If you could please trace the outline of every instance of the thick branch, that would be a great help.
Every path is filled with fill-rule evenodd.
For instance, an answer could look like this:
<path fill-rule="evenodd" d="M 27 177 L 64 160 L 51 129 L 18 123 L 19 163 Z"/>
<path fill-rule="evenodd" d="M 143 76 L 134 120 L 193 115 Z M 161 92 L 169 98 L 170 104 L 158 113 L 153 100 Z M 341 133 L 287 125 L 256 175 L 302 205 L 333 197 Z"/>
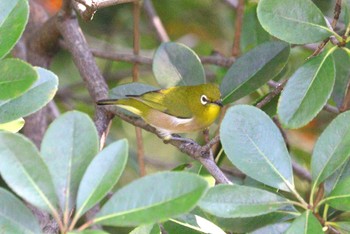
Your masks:
<path fill-rule="evenodd" d="M 107 85 L 103 78 L 85 39 L 84 35 L 83 35 L 77 20 L 76 17 L 61 17 L 58 23 L 58 27 L 65 41 L 65 44 L 72 55 L 73 56 L 73 60 L 79 70 L 80 74 L 86 85 L 90 95 L 93 100 L 96 101 L 107 97 L 108 89 Z M 95 123 L 98 133 L 102 140 L 106 137 L 108 131 L 108 127 L 111 120 L 113 116 L 103 108 L 97 108 L 95 115 Z M 101 142 L 101 146 L 104 144 Z"/>

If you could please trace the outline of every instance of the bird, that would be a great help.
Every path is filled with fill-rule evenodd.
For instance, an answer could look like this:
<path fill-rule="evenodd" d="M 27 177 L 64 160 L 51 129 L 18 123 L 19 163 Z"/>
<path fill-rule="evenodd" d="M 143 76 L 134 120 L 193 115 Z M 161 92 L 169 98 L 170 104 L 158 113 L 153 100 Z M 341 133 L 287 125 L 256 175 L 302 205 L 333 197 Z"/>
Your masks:
<path fill-rule="evenodd" d="M 206 129 L 215 121 L 218 116 L 223 105 L 219 88 L 216 84 L 209 83 L 200 85 L 184 86 L 177 86 L 145 92 L 139 95 L 128 95 L 124 98 L 118 99 L 105 99 L 97 101 L 97 105 L 114 105 L 127 110 L 140 117 L 151 126 L 155 127 L 162 139 L 167 141 L 178 137 L 171 136 L 173 134 L 193 132 Z"/>

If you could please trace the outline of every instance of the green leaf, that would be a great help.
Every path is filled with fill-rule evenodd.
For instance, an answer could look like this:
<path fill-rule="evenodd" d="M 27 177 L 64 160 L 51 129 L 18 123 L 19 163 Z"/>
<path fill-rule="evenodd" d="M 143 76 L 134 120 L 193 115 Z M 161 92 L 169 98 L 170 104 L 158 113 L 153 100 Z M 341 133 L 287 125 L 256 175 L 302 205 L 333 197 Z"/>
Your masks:
<path fill-rule="evenodd" d="M 153 61 L 153 72 L 156 79 L 161 87 L 165 88 L 175 86 L 183 86 L 196 85 L 205 83 L 205 76 L 204 69 L 198 56 L 191 49 L 184 45 L 178 43 L 170 42 L 162 43 L 155 53 Z"/>
<path fill-rule="evenodd" d="M 0 59 L 4 57 L 15 45 L 19 39 L 23 32 L 27 23 L 29 15 L 29 10 L 28 1 L 24 0 L 0 0 L 0 10 L 1 8 L 0 15 Z"/>
<path fill-rule="evenodd" d="M 205 211 L 218 217 L 229 218 L 249 217 L 261 215 L 275 211 L 288 205 L 288 200 L 270 192 L 263 190 L 255 188 L 245 186 L 233 185 L 217 185 L 219 186 L 212 187 L 200 201 L 198 206 Z"/>
<path fill-rule="evenodd" d="M 290 226 L 285 233 L 286 234 L 294 234 L 298 233 L 311 234 L 317 234 L 324 233 L 321 225 L 317 219 L 312 213 L 310 210 L 308 210 L 304 212 L 304 213 L 294 220 Z"/>
<path fill-rule="evenodd" d="M 329 56 L 331 52 L 330 50 L 328 53 L 324 53 L 309 60 L 294 73 L 287 83 L 281 95 L 277 111 L 281 122 L 286 128 L 298 128 L 303 126 L 310 122 L 322 109 L 331 95 L 335 79 L 334 62 L 332 56 Z"/>
<path fill-rule="evenodd" d="M 350 221 L 345 221 L 343 222 L 335 222 L 338 228 L 344 231 L 344 233 L 350 233 Z"/>
<path fill-rule="evenodd" d="M 312 156 L 311 165 L 311 169 L 314 186 L 316 186 L 322 182 L 331 175 L 345 163 L 349 159 L 350 155 L 350 150 L 349 146 L 350 142 L 350 128 L 349 124 L 350 118 L 350 110 L 337 116 L 329 125 L 324 131 L 316 142 Z"/>
<path fill-rule="evenodd" d="M 127 161 L 128 151 L 128 144 L 126 140 L 120 140 L 111 144 L 98 154 L 93 160 L 88 167 L 80 183 L 77 198 L 77 209 L 76 216 L 78 217 L 85 213 L 89 209 L 102 200 L 105 196 L 114 186 L 118 181 L 125 167 Z"/>
<path fill-rule="evenodd" d="M 289 56 L 290 50 L 289 44 L 278 41 L 273 41 L 262 44 L 240 57 L 230 68 L 224 77 L 220 87 L 224 103 L 229 103 L 245 96 L 256 90 L 279 73 L 286 64 Z"/>
<path fill-rule="evenodd" d="M 227 234 L 222 229 L 210 221 L 198 215 L 190 214 L 185 214 L 171 220 L 172 221 L 181 225 L 200 232 L 204 233 Z"/>
<path fill-rule="evenodd" d="M 110 233 L 102 230 L 84 230 L 82 231 L 75 231 L 69 232 L 66 234 L 108 234 Z"/>
<path fill-rule="evenodd" d="M 221 218 L 213 216 L 209 219 L 223 229 L 227 231 L 230 231 L 234 233 L 243 233 L 250 232 L 267 225 L 276 223 L 283 222 L 295 217 L 289 212 L 297 212 L 289 208 L 284 211 L 278 211 L 258 216 L 253 217 L 241 218 Z"/>
<path fill-rule="evenodd" d="M 57 90 L 58 82 L 57 76 L 53 73 L 45 69 L 39 67 L 35 67 L 40 78 L 32 85 L 28 91 L 21 95 L 13 99 L 5 101 L 0 101 L 0 123 L 8 122 L 28 115 L 35 112 L 47 104 L 54 96 Z"/>
<path fill-rule="evenodd" d="M 333 190 L 326 199 L 327 203 L 332 207 L 339 210 L 346 211 L 350 211 L 350 185 L 349 187 L 350 180 L 350 176 L 349 176 L 337 184 Z"/>
<path fill-rule="evenodd" d="M 129 233 L 130 234 L 161 234 L 161 229 L 160 231 L 159 225 L 155 224 L 157 225 L 150 224 L 152 225 L 143 225 L 136 228 Z"/>
<path fill-rule="evenodd" d="M 326 179 L 324 183 L 325 193 L 327 195 L 334 189 L 337 184 L 345 179 L 345 178 L 350 177 L 350 160 L 348 159 L 346 163 L 345 163 L 338 169 L 329 177 Z"/>
<path fill-rule="evenodd" d="M 262 111 L 255 107 L 244 105 L 238 105 L 228 109 L 220 127 L 220 135 L 223 148 L 231 162 L 243 172 L 254 179 L 275 188 L 287 191 L 291 191 L 294 187 L 291 160 L 289 155 L 283 138 L 280 131 L 270 118 Z"/>
<path fill-rule="evenodd" d="M 34 216 L 28 208 L 23 204 L 21 200 L 20 200 L 12 194 L 0 187 L 0 228 L 3 233 L 31 233 L 36 234 L 41 232 L 38 222 Z"/>
<path fill-rule="evenodd" d="M 5 59 L 0 62 L 0 100 L 9 99 L 14 98 L 22 94 L 29 89 L 32 84 L 37 80 L 38 76 L 36 70 L 29 64 L 21 60 L 17 59 Z"/>
<path fill-rule="evenodd" d="M 322 41 L 324 39 L 332 35 L 334 33 L 328 28 L 323 13 L 309 0 L 260 0 L 257 11 L 259 21 L 264 29 L 272 35 L 282 40 L 295 44 L 304 44 Z"/>
<path fill-rule="evenodd" d="M 52 182 L 52 178 L 46 165 L 33 143 L 21 135 L 7 132 L 0 132 L 0 172 L 2 177 L 10 188 L 23 198 L 33 205 L 50 212 L 54 210 L 57 203 L 57 199 Z"/>
<path fill-rule="evenodd" d="M 241 37 L 241 48 L 242 54 L 244 54 L 258 45 L 271 39 L 271 37 L 261 26 L 258 20 L 257 15 L 257 3 L 255 2 L 247 2 L 249 3 L 245 3 L 243 21 Z"/>
<path fill-rule="evenodd" d="M 338 108 L 342 108 L 341 107 L 343 103 L 343 100 L 347 91 L 347 87 L 349 82 L 350 74 L 350 59 L 348 54 L 343 50 L 336 50 L 333 55 L 334 60 L 335 64 L 335 82 L 332 94 L 332 97 L 336 104 Z"/>
<path fill-rule="evenodd" d="M 251 234 L 278 234 L 285 233 L 285 232 L 288 228 L 291 225 L 288 223 L 279 223 L 275 224 L 269 225 L 268 226 L 261 228 L 252 232 Z"/>
<path fill-rule="evenodd" d="M 0 124 L 0 130 L 3 130 L 15 133 L 19 131 L 24 126 L 25 122 L 26 121 L 22 118 L 19 118 L 19 119 L 11 121 L 6 123 Z"/>
<path fill-rule="evenodd" d="M 98 223 L 103 225 L 118 226 L 135 226 L 158 222 L 190 211 L 202 196 L 206 190 L 208 185 L 206 181 L 195 174 L 182 172 L 162 172 L 138 179 L 116 192 L 108 202 L 102 207 L 100 212 L 96 216 L 94 223 Z"/>
<path fill-rule="evenodd" d="M 44 159 L 47 164 L 52 176 L 55 189 L 59 199 L 60 205 L 63 211 L 67 212 L 74 208 L 79 184 L 84 174 L 86 169 L 95 155 L 97 154 L 99 145 L 97 133 L 95 126 L 89 116 L 83 113 L 75 111 L 71 111 L 62 115 L 53 122 L 49 127 L 43 139 L 41 147 L 41 152 Z"/>

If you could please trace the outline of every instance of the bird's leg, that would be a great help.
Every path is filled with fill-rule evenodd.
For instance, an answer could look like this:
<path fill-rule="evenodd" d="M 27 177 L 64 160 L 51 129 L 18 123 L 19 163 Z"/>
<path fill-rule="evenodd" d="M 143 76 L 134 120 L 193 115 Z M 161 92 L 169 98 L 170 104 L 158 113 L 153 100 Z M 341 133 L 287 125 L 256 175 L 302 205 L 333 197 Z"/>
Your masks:
<path fill-rule="evenodd" d="M 209 130 L 209 128 L 205 128 L 203 131 L 204 140 L 207 145 L 210 141 Z"/>

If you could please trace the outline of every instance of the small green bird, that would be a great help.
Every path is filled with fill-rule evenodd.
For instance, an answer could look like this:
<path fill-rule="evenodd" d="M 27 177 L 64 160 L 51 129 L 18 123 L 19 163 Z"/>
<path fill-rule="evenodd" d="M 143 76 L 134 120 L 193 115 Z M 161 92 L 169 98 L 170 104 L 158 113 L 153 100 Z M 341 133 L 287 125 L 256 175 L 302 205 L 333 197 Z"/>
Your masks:
<path fill-rule="evenodd" d="M 222 104 L 220 91 L 217 85 L 213 84 L 200 84 L 202 85 L 188 86 L 179 86 L 147 92 L 140 95 L 127 95 L 126 98 L 118 99 L 108 99 L 96 101 L 98 105 L 115 105 L 125 109 L 141 117 L 149 124 L 157 129 L 164 140 L 168 140 L 172 139 L 171 133 L 183 133 L 196 131 L 205 129 L 212 124 L 219 115 Z"/>

